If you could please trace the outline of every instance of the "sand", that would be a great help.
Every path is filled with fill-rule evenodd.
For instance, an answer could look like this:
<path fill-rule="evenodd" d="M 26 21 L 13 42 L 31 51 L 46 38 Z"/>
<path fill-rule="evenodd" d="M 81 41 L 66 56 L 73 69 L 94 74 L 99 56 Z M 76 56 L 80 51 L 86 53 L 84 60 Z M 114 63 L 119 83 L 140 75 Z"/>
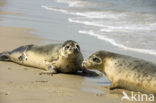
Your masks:
<path fill-rule="evenodd" d="M 6 62 L 0 61 L 0 95 L 1 103 L 54 103 L 84 103 L 82 102 L 91 103 L 105 103 L 103 102 L 111 103 L 115 103 L 120 102 L 120 98 L 114 98 L 106 96 L 106 94 L 101 94 L 99 95 L 95 92 L 87 92 L 81 89 L 84 88 L 88 88 L 92 87 L 83 80 L 88 77 L 86 77 L 79 75 L 57 74 L 52 76 L 48 75 L 39 75 L 39 74 L 42 70 L 37 69 L 20 65 L 10 62 Z M 19 46 L 32 43 L 35 44 L 40 44 L 41 39 L 31 35 L 31 29 L 24 28 L 10 27 L 2 27 L 1 25 L 0 30 L 0 52 L 10 50 Z"/>
<path fill-rule="evenodd" d="M 4 6 L 5 2 L 6 1 L 2 0 L 0 2 L 0 6 Z"/>

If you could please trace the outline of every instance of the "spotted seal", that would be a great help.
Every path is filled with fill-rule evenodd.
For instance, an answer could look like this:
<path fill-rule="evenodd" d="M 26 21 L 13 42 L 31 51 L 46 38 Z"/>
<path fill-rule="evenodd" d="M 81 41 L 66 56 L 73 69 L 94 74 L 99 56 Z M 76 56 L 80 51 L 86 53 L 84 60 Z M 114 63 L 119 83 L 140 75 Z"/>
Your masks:
<path fill-rule="evenodd" d="M 87 59 L 82 63 L 82 66 L 87 68 L 90 69 L 96 69 L 104 73 L 112 83 L 110 86 L 110 90 L 116 89 L 117 88 L 128 89 L 128 90 L 140 92 L 145 93 L 151 93 L 156 94 L 156 64 L 151 62 L 146 61 L 142 59 L 139 59 L 134 57 L 118 54 L 107 51 L 98 51 L 94 53 Z"/>

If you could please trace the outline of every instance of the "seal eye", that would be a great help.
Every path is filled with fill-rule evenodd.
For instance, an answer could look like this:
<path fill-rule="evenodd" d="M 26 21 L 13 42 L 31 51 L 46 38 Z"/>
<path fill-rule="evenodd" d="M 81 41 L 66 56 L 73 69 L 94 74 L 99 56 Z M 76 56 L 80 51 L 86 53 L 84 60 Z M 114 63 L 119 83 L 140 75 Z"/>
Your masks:
<path fill-rule="evenodd" d="M 67 49 L 68 49 L 71 47 L 69 46 L 64 47 Z"/>
<path fill-rule="evenodd" d="M 76 45 L 76 46 L 80 51 L 80 49 L 79 45 Z"/>
<path fill-rule="evenodd" d="M 94 62 L 100 63 L 100 59 L 96 57 L 95 57 L 91 60 Z"/>

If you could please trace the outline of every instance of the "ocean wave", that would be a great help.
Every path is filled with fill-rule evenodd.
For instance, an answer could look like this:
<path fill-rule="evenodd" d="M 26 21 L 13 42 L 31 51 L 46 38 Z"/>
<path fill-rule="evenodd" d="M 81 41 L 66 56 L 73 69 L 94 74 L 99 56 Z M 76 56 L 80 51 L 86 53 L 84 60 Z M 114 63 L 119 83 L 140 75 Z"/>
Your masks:
<path fill-rule="evenodd" d="M 50 10 L 60 12 L 67 14 L 69 14 L 71 13 L 66 10 L 56 8 L 52 7 L 50 7 L 42 5 L 41 7 L 47 10 Z"/>
<path fill-rule="evenodd" d="M 126 14 L 114 14 L 111 12 L 90 12 L 92 11 L 84 12 L 73 12 L 68 10 L 57 8 L 45 6 L 43 5 L 44 6 L 40 6 L 43 8 L 49 10 L 60 12 L 66 14 L 74 15 L 87 18 L 90 19 L 94 19 L 89 21 L 85 20 L 80 20 L 76 18 L 69 18 L 68 21 L 71 22 L 87 25 L 99 27 L 104 27 L 99 31 L 103 32 L 118 31 L 126 32 L 141 31 L 147 31 L 156 30 L 156 23 L 152 22 L 154 23 L 146 24 L 141 24 L 127 23 L 127 19 L 126 21 L 122 20 L 123 21 L 119 20 L 117 21 L 119 22 L 113 22 L 112 20 L 113 24 L 107 24 L 107 21 L 103 21 L 103 19 L 117 19 L 126 16 Z"/>
<path fill-rule="evenodd" d="M 82 24 L 87 25 L 100 27 L 104 27 L 104 25 L 103 24 L 99 24 L 88 21 L 75 20 L 71 18 L 68 18 L 68 21 L 71 22 Z"/>
<path fill-rule="evenodd" d="M 116 12 L 116 14 L 112 12 L 95 12 L 91 11 L 85 12 L 74 12 L 67 10 L 58 8 L 50 7 L 44 5 L 40 6 L 45 9 L 59 12 L 72 15 L 81 16 L 86 18 L 97 19 L 118 19 L 127 15 L 122 13 L 120 14 L 121 13 L 117 14 Z"/>
<path fill-rule="evenodd" d="M 58 3 L 63 3 L 68 4 L 69 7 L 85 7 L 83 6 L 87 3 L 85 1 L 81 1 L 69 0 L 57 0 Z"/>
<path fill-rule="evenodd" d="M 110 43 L 115 46 L 121 48 L 125 50 L 130 50 L 131 51 L 143 53 L 147 54 L 154 55 L 156 56 L 156 51 L 154 50 L 150 50 L 135 48 L 127 47 L 123 45 L 118 43 L 114 40 L 106 37 L 103 35 L 98 34 L 93 31 L 94 30 L 87 31 L 83 30 L 79 30 L 79 33 L 84 34 L 88 34 L 88 35 L 96 37 L 98 39 L 103 40 Z"/>
<path fill-rule="evenodd" d="M 111 25 L 105 24 L 101 21 L 95 20 L 97 21 L 89 21 L 83 20 L 79 20 L 79 18 L 77 19 L 72 18 L 68 18 L 69 23 L 70 22 L 82 24 L 86 25 L 91 26 L 101 27 L 100 31 L 103 32 L 115 32 L 119 31 L 122 32 L 126 32 L 141 31 L 147 31 L 156 30 L 156 25 L 152 24 L 148 25 L 144 25 L 130 24 L 124 24 L 123 22 L 119 23 L 116 25 L 115 24 L 117 23 L 114 23 L 114 26 L 113 24 Z"/>
<path fill-rule="evenodd" d="M 120 18 L 126 16 L 126 14 L 120 13 L 116 14 L 118 13 L 112 12 L 107 12 L 109 11 L 101 12 L 95 12 L 91 11 L 93 12 L 89 11 L 91 12 L 77 13 L 76 14 L 76 15 L 83 16 L 88 18 L 99 19 L 120 19 L 118 18 L 122 19 Z"/>
<path fill-rule="evenodd" d="M 122 24 L 119 26 L 120 25 L 116 26 L 107 26 L 107 30 L 108 28 L 111 32 L 111 30 L 114 31 L 128 32 L 129 32 L 138 31 L 136 32 L 141 31 L 145 31 L 143 32 L 147 31 L 156 30 L 156 27 L 154 26 L 138 25 L 132 25 L 134 24 L 129 25 L 126 25 Z M 106 28 L 104 28 L 100 30 L 100 31 L 104 32 L 107 31 Z M 124 26 L 121 26 L 122 25 Z"/>
<path fill-rule="evenodd" d="M 149 20 L 145 18 L 144 19 L 149 21 L 150 22 L 145 22 L 135 21 L 135 17 L 134 20 L 134 22 L 130 14 L 124 13 L 114 12 L 107 12 L 109 11 L 103 12 L 99 11 L 95 12 L 91 11 L 79 12 L 81 11 L 75 11 L 68 9 L 64 9 L 52 7 L 50 7 L 42 5 L 41 7 L 47 10 L 50 10 L 63 13 L 66 14 L 68 14 L 76 16 L 77 17 L 72 18 L 68 18 L 68 21 L 71 22 L 79 24 L 87 25 L 89 28 L 89 26 L 93 26 L 97 27 L 99 31 L 98 32 L 100 33 L 95 33 L 93 30 L 89 31 L 84 31 L 80 30 L 79 33 L 83 34 L 87 34 L 95 37 L 99 39 L 104 40 L 108 42 L 117 47 L 127 50 L 143 53 L 154 55 L 156 55 L 156 51 L 152 50 L 135 48 L 128 47 L 124 45 L 125 43 L 122 44 L 118 43 L 114 40 L 104 36 L 105 35 L 100 35 L 103 33 L 119 33 L 119 37 L 121 32 L 123 34 L 124 34 L 128 36 L 127 34 L 133 34 L 133 33 L 137 34 L 142 34 L 154 32 L 156 29 L 156 24 L 153 18 L 154 17 L 150 15 L 151 18 Z M 58 2 L 61 2 L 66 1 L 66 0 L 58 0 Z M 153 35 L 155 35 L 154 33 Z M 68 1 L 70 0 L 67 0 Z"/>

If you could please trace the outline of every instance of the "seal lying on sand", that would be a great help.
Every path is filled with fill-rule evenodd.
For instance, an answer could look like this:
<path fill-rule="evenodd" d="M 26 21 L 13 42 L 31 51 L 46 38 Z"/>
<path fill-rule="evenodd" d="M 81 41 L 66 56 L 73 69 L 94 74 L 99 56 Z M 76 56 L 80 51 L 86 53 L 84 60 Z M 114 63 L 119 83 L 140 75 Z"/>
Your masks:
<path fill-rule="evenodd" d="M 143 93 L 151 93 L 156 94 L 156 64 L 140 59 L 139 59 L 132 57 L 118 54 L 109 52 L 107 51 L 99 51 L 94 53 L 89 57 L 89 58 L 82 63 L 82 66 L 87 68 L 90 69 L 96 69 L 104 73 L 112 83 L 110 87 L 111 91 L 112 89 L 121 88 L 126 89 L 134 91 L 139 91 Z"/>
<path fill-rule="evenodd" d="M 28 66 L 39 68 L 46 70 L 44 73 L 50 73 L 52 74 L 60 72 L 63 73 L 75 73 L 79 70 L 81 70 L 86 73 L 90 71 L 86 71 L 88 70 L 82 68 L 81 66 L 82 60 L 83 62 L 83 57 L 81 53 L 80 48 L 77 42 L 71 40 L 67 40 L 69 41 L 66 41 L 62 44 L 51 44 L 43 46 L 32 45 L 28 45 L 22 46 L 9 52 L 6 52 L 0 53 L 0 60 L 3 61 L 9 61 L 16 62 L 16 63 Z"/>

